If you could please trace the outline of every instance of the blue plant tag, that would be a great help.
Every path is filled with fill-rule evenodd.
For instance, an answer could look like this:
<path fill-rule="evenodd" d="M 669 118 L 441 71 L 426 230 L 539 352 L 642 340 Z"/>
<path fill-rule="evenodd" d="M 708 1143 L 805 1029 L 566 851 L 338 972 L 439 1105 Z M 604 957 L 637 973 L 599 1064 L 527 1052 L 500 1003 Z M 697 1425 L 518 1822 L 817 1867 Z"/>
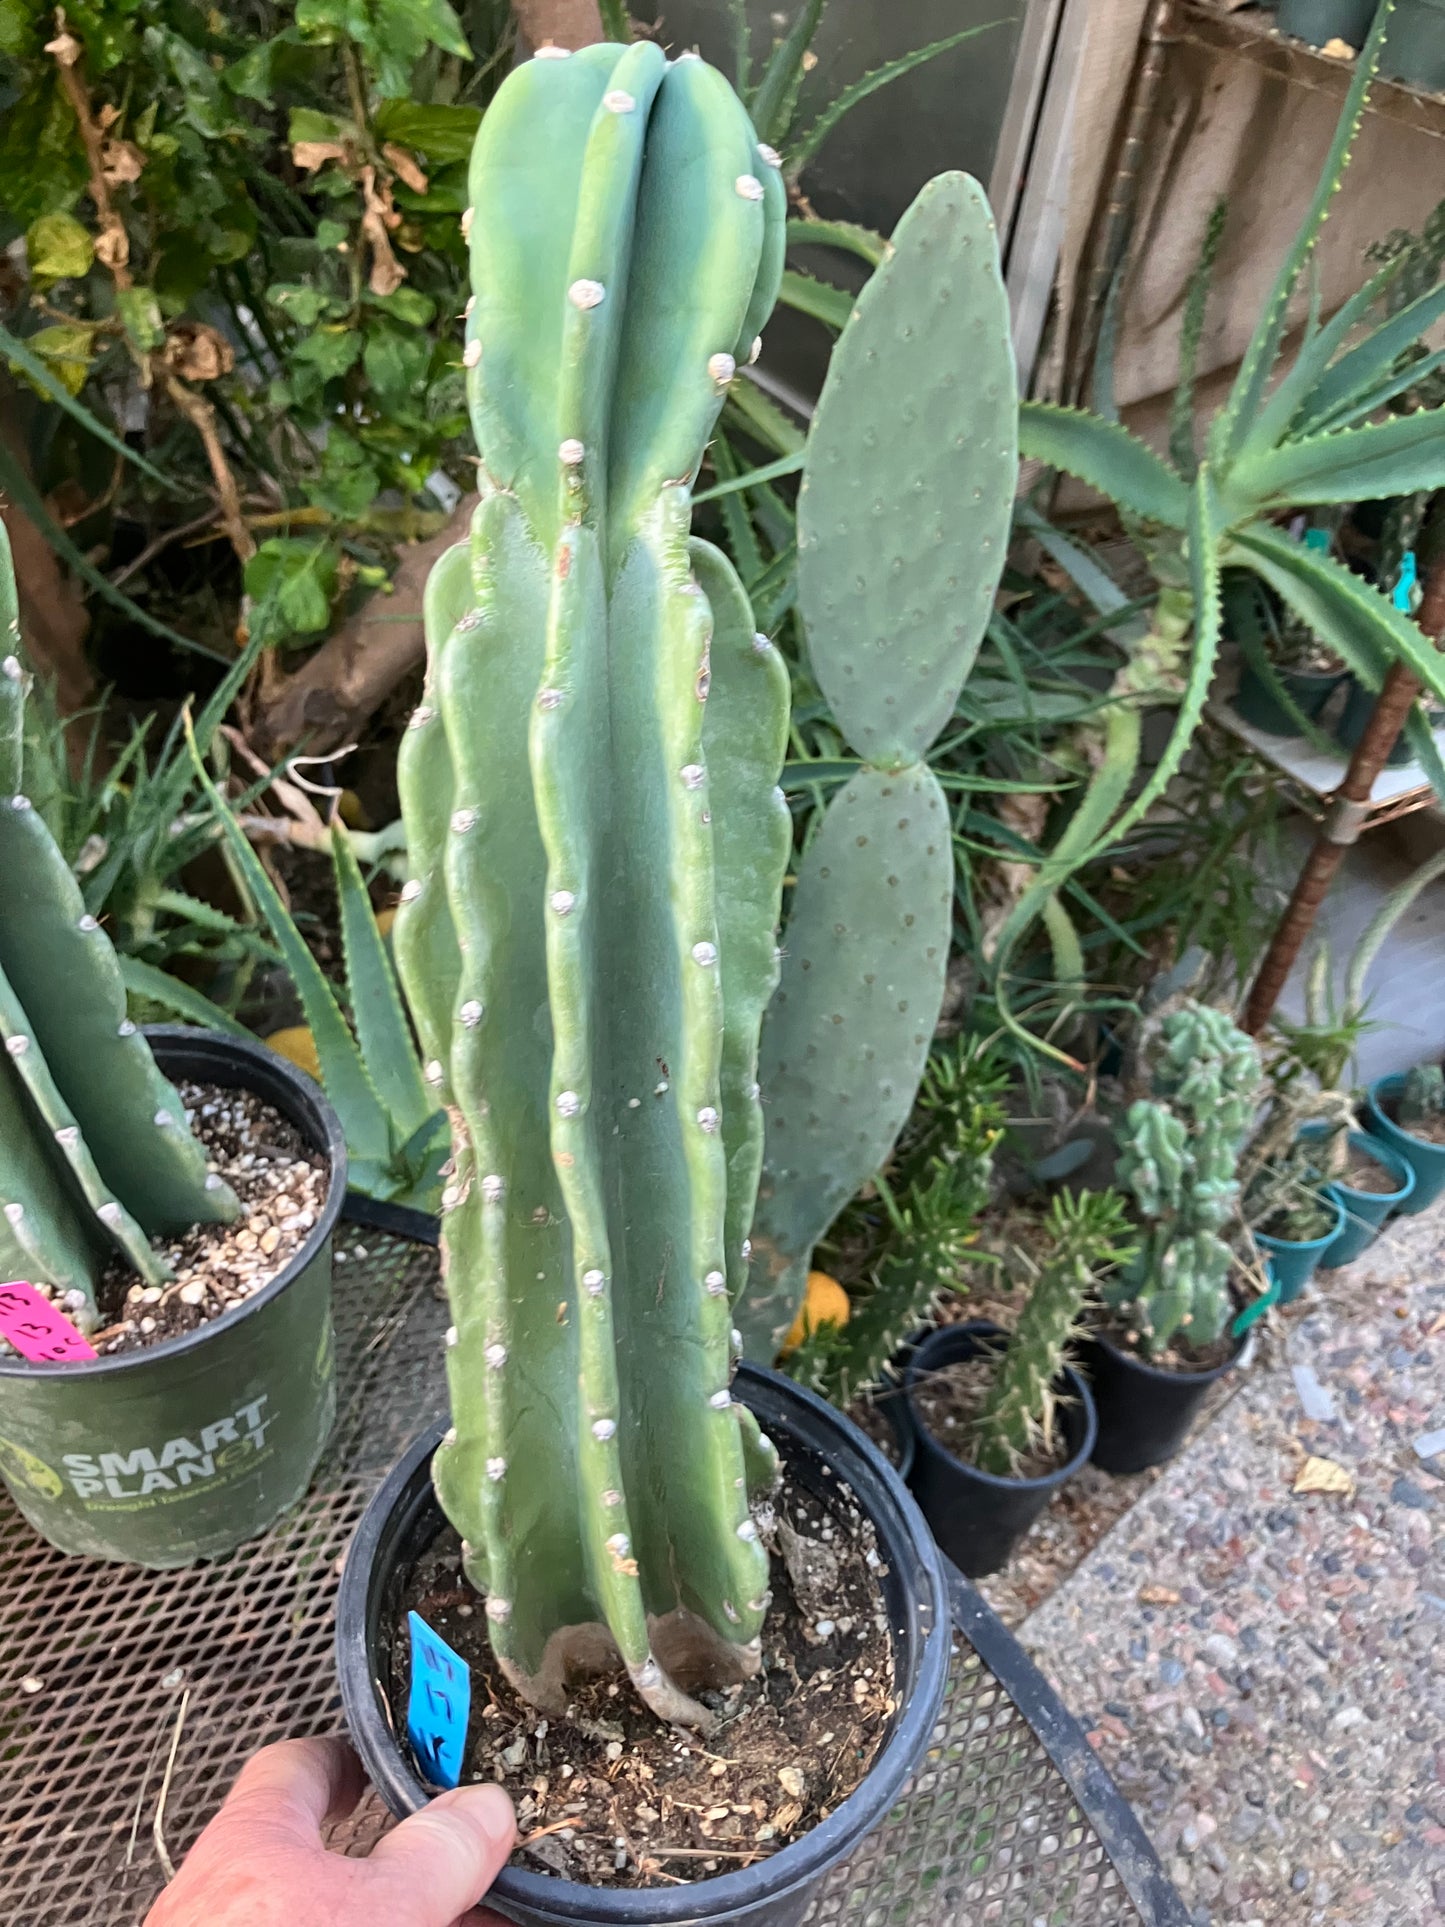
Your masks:
<path fill-rule="evenodd" d="M 1393 595 L 1394 608 L 1408 616 L 1413 610 L 1413 593 L 1417 580 L 1418 566 L 1415 552 L 1411 550 L 1406 552 L 1402 558 L 1400 573 Z"/>
<path fill-rule="evenodd" d="M 466 1664 L 415 1611 L 408 1614 L 412 1661 L 407 1721 L 408 1736 L 424 1776 L 434 1785 L 452 1789 L 460 1782 L 471 1697 L 470 1673 Z"/>

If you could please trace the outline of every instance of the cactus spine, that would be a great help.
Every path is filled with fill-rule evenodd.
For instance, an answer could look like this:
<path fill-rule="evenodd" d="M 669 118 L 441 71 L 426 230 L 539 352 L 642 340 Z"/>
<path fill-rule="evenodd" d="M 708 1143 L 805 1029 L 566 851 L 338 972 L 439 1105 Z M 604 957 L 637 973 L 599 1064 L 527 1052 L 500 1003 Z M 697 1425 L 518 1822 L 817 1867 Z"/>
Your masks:
<path fill-rule="evenodd" d="M 707 1723 L 690 1689 L 756 1671 L 768 1571 L 747 1498 L 774 1455 L 728 1387 L 735 1355 L 727 1278 L 739 1278 L 761 1151 L 756 1055 L 759 1018 L 776 976 L 775 931 L 790 829 L 777 782 L 787 732 L 787 676 L 723 557 L 690 539 L 690 488 L 728 384 L 771 308 L 782 264 L 784 194 L 774 161 L 719 73 L 641 42 L 533 59 L 510 75 L 487 113 L 472 158 L 466 365 L 482 492 L 470 539 L 440 559 L 427 590 L 429 681 L 400 756 L 401 796 L 415 869 L 395 925 L 396 954 L 434 1085 L 451 1116 L 455 1169 L 443 1201 L 452 1425 L 433 1472 L 505 1672 L 535 1704 L 560 1709 L 578 1667 L 620 1658 L 643 1699 L 663 1717 Z"/>
<path fill-rule="evenodd" d="M 234 1217 L 238 1208 L 229 1188 L 207 1172 L 204 1150 L 189 1132 L 178 1094 L 158 1071 L 145 1040 L 128 1018 L 118 964 L 108 938 L 85 908 L 78 886 L 26 788 L 25 696 L 15 586 L 8 539 L 0 524 L 0 810 L 0 1036 L 6 1055 L 0 1066 L 0 1275 L 47 1284 L 62 1294 L 83 1328 L 96 1324 L 95 1283 L 108 1256 L 117 1251 L 147 1282 L 162 1283 L 169 1274 L 149 1244 L 150 1235 Z"/>
<path fill-rule="evenodd" d="M 1233 1257 L 1222 1233 L 1236 1213 L 1239 1197 L 1238 1163 L 1254 1117 L 1261 1075 L 1257 1046 L 1221 1011 L 1190 1003 L 1165 1018 L 1159 1027 L 1152 1066 L 1152 1097 L 1133 1102 L 1118 1130 L 1117 1183 L 1132 1193 L 1141 1233 L 1139 1254 L 1101 1292 L 1105 1302 L 1137 1329 L 1144 1351 L 1157 1354 L 1178 1334 L 1197 1347 L 1220 1338 L 1231 1315 L 1228 1282 Z"/>
<path fill-rule="evenodd" d="M 1044 1224 L 1051 1245 L 997 1369 L 976 1426 L 975 1457 L 981 1469 L 1000 1477 L 1016 1476 L 1022 1457 L 1037 1444 L 1052 1442 L 1056 1382 L 1084 1300 L 1099 1270 L 1131 1257 L 1133 1247 L 1125 1244 L 1125 1202 L 1115 1191 L 1056 1195 Z"/>
<path fill-rule="evenodd" d="M 832 799 L 799 862 L 786 931 L 782 979 L 763 1026 L 760 1074 L 767 1101 L 765 1168 L 753 1238 L 753 1275 L 738 1316 L 750 1354 L 769 1361 L 797 1311 L 813 1245 L 848 1198 L 884 1163 L 912 1107 L 941 1006 L 952 927 L 952 828 L 946 801 L 924 757 L 949 718 L 980 645 L 1004 559 L 1016 477 L 1016 381 L 994 227 L 983 193 L 966 175 L 946 174 L 927 184 L 898 225 L 886 259 L 864 290 L 838 343 L 811 428 L 798 507 L 798 591 L 812 668 L 843 734 L 864 760 Z"/>

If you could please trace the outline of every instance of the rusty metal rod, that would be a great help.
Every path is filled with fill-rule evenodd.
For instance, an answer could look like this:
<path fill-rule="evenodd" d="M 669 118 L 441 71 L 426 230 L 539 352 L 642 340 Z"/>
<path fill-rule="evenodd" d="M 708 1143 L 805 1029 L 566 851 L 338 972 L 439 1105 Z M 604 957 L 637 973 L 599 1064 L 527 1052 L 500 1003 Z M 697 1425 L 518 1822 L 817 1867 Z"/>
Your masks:
<path fill-rule="evenodd" d="M 1279 923 L 1250 990 L 1243 1020 L 1244 1031 L 1257 1036 L 1270 1020 L 1291 969 L 1313 925 L 1346 849 L 1359 837 L 1376 777 L 1384 766 L 1420 688 L 1418 680 L 1398 662 L 1390 668 L 1373 711 Z M 1417 622 L 1425 635 L 1438 644 L 1445 633 L 1445 558 L 1437 559 L 1427 568 Z"/>

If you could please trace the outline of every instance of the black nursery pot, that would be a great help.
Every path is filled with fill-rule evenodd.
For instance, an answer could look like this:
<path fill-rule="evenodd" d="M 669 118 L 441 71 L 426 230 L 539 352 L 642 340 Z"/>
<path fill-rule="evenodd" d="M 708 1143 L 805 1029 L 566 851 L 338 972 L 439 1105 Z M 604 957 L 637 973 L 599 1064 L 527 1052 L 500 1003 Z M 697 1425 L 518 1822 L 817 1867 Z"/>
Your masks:
<path fill-rule="evenodd" d="M 1113 1475 L 1135 1474 L 1176 1457 L 1210 1388 L 1234 1367 L 1246 1341 L 1242 1337 L 1231 1356 L 1216 1367 L 1192 1373 L 1163 1369 L 1123 1349 L 1098 1330 L 1087 1333 L 1079 1347 L 1079 1364 L 1090 1382 L 1098 1414 L 1098 1430 L 1091 1461 Z"/>
<path fill-rule="evenodd" d="M 909 1404 L 916 1440 L 911 1484 L 937 1541 L 949 1558 L 970 1578 L 998 1571 L 1056 1491 L 1088 1461 L 1095 1439 L 1095 1409 L 1087 1386 L 1073 1369 L 1065 1365 L 1055 1386 L 1060 1398 L 1059 1417 L 1069 1454 L 1066 1464 L 1035 1478 L 1007 1478 L 988 1473 L 954 1456 L 932 1435 L 910 1395 Z M 992 1321 L 975 1320 L 938 1329 L 916 1349 L 906 1371 L 906 1383 L 910 1394 L 921 1376 L 942 1367 L 989 1354 L 1009 1335 Z"/>
<path fill-rule="evenodd" d="M 821 1824 L 755 1866 L 705 1880 L 657 1889 L 594 1888 L 508 1864 L 487 1896 L 487 1905 L 526 1927 L 791 1927 L 801 1918 L 817 1886 L 887 1815 L 929 1744 L 947 1680 L 952 1629 L 942 1563 L 919 1510 L 893 1468 L 856 1427 L 825 1402 L 777 1374 L 742 1364 L 732 1387 L 782 1449 L 794 1476 L 827 1501 L 837 1478 L 874 1525 L 883 1569 L 879 1587 L 891 1629 L 899 1711 L 865 1779 Z M 357 1527 L 344 1567 L 337 1605 L 336 1658 L 342 1702 L 350 1733 L 368 1773 L 393 1813 L 402 1817 L 425 1806 L 431 1791 L 416 1770 L 408 1744 L 394 1733 L 382 1684 L 386 1638 L 394 1625 L 406 1577 L 445 1524 L 431 1485 L 430 1463 L 443 1429 L 439 1424 L 414 1442 L 383 1483 Z"/>
<path fill-rule="evenodd" d="M 324 1204 L 300 1251 L 269 1284 L 225 1316 L 155 1347 L 78 1364 L 42 1366 L 8 1358 L 0 1362 L 0 1472 L 25 1518 L 63 1552 L 166 1570 L 222 1554 L 263 1531 L 303 1495 L 332 1428 L 336 1405 L 331 1307 L 331 1244 L 346 1188 L 346 1146 L 337 1117 L 316 1083 L 262 1045 L 181 1026 L 155 1026 L 145 1033 L 164 1076 L 251 1091 L 286 1117 L 310 1148 L 327 1157 L 331 1174 Z"/>

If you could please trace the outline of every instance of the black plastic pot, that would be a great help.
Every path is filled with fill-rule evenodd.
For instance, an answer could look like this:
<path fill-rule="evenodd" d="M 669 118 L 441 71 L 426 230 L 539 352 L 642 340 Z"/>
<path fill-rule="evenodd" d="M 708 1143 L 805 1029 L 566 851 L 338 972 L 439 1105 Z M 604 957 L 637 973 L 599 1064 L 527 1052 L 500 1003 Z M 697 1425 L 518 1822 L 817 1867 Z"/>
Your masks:
<path fill-rule="evenodd" d="M 1058 1414 L 1069 1452 L 1067 1462 L 1048 1474 L 1032 1478 L 1004 1478 L 984 1471 L 956 1457 L 932 1435 L 911 1396 L 909 1402 L 916 1439 L 911 1485 L 938 1542 L 949 1558 L 970 1578 L 997 1572 L 1055 1492 L 1088 1461 L 1097 1429 L 1094 1405 L 1087 1385 L 1071 1367 L 1065 1366 L 1055 1387 L 1060 1399 Z M 915 1351 L 904 1380 L 911 1394 L 920 1378 L 939 1368 L 989 1354 L 1007 1342 L 1008 1333 L 991 1321 L 975 1320 L 938 1329 Z"/>
<path fill-rule="evenodd" d="M 1133 1474 L 1163 1463 L 1177 1455 L 1209 1389 L 1235 1365 L 1246 1341 L 1242 1337 L 1233 1354 L 1219 1366 L 1197 1372 L 1167 1370 L 1126 1351 L 1096 1329 L 1086 1334 L 1079 1348 L 1079 1365 L 1091 1384 L 1098 1415 L 1098 1430 L 1091 1461 L 1111 1474 Z"/>
<path fill-rule="evenodd" d="M 943 1567 L 922 1517 L 893 1468 L 856 1427 L 828 1404 L 779 1375 L 742 1364 L 733 1388 L 779 1444 L 794 1474 L 824 1497 L 837 1478 L 874 1524 L 883 1567 L 879 1585 L 892 1632 L 899 1712 L 864 1782 L 812 1831 L 754 1866 L 713 1878 L 659 1889 L 592 1888 L 509 1864 L 489 1892 L 486 1904 L 526 1927 L 653 1927 L 794 1927 L 822 1878 L 883 1821 L 928 1746 L 947 1678 L 952 1633 Z M 444 1526 L 430 1480 L 430 1461 L 443 1429 L 440 1424 L 415 1441 L 387 1478 L 360 1521 L 346 1559 L 337 1604 L 336 1657 L 342 1702 L 351 1735 L 368 1773 L 395 1815 L 420 1810 L 430 1796 L 405 1742 L 394 1735 L 382 1682 L 385 1641 L 395 1621 L 406 1576 Z"/>
<path fill-rule="evenodd" d="M 1298 724 L 1277 699 L 1265 680 L 1250 663 L 1243 666 L 1233 704 L 1234 710 L 1243 720 L 1268 733 L 1291 739 L 1298 739 L 1302 733 Z M 1317 721 L 1343 679 L 1343 671 L 1307 671 L 1275 668 L 1279 681 L 1301 712 L 1311 721 Z"/>
<path fill-rule="evenodd" d="M 1346 699 L 1334 732 L 1336 739 L 1344 750 L 1351 752 L 1358 746 L 1378 700 L 1378 693 L 1368 689 L 1351 674 L 1346 680 Z M 1388 752 L 1386 763 L 1388 767 L 1398 767 L 1411 761 L 1413 755 L 1402 729 Z"/>
<path fill-rule="evenodd" d="M 165 1569 L 221 1554 L 267 1528 L 304 1493 L 336 1414 L 331 1314 L 331 1240 L 346 1188 L 346 1147 L 338 1120 L 317 1085 L 260 1044 L 178 1026 L 158 1026 L 145 1032 L 165 1075 L 250 1090 L 280 1111 L 331 1164 L 326 1201 L 302 1249 L 277 1278 L 230 1314 L 152 1349 L 79 1364 L 47 1366 L 0 1359 L 0 1470 L 18 1506 L 39 1533 L 67 1553 Z"/>

